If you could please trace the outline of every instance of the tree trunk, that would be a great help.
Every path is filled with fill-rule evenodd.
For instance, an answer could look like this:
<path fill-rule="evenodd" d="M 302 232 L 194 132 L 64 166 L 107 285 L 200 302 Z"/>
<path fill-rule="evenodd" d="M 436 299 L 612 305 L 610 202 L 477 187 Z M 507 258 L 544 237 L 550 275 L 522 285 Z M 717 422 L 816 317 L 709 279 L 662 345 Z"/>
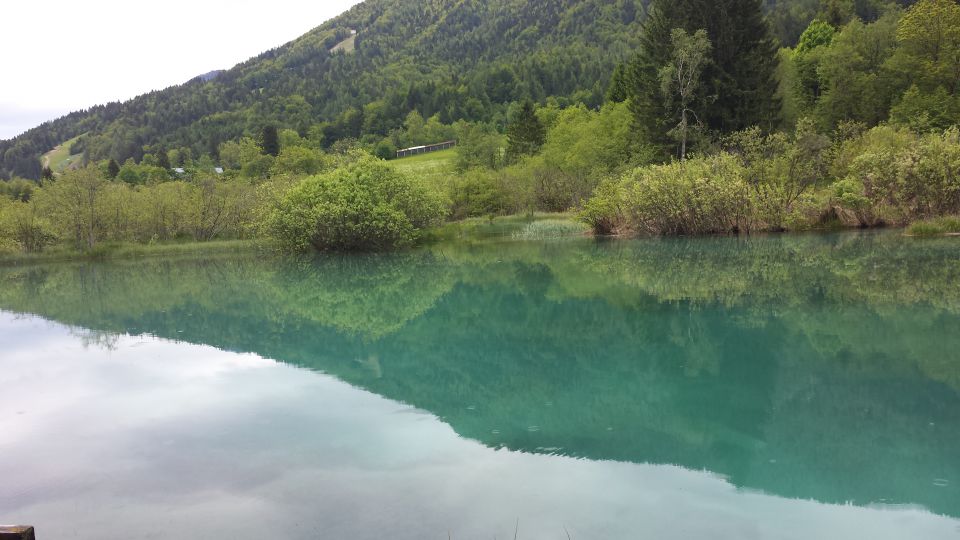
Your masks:
<path fill-rule="evenodd" d="M 684 107 L 681 114 L 681 161 L 685 161 L 686 156 L 687 142 L 687 126 L 688 128 L 687 112 Z"/>

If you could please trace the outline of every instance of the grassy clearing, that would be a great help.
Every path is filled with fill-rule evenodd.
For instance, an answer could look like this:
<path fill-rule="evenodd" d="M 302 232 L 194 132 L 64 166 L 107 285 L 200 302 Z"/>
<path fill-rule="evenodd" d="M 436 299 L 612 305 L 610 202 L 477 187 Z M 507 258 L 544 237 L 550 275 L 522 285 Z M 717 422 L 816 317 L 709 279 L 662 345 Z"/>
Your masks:
<path fill-rule="evenodd" d="M 950 216 L 941 217 L 917 222 L 910 225 L 906 233 L 911 236 L 931 236 L 954 235 L 960 235 L 960 217 Z"/>
<path fill-rule="evenodd" d="M 330 53 L 335 53 L 339 51 L 343 51 L 345 53 L 350 53 L 354 51 L 356 42 L 357 35 L 354 34 L 339 43 L 330 49 Z"/>
<path fill-rule="evenodd" d="M 50 167 L 53 171 L 58 173 L 62 172 L 71 164 L 81 156 L 71 156 L 69 152 L 70 147 L 83 135 L 81 135 L 62 143 L 52 150 L 42 156 L 42 161 L 44 165 Z"/>
<path fill-rule="evenodd" d="M 390 161 L 397 171 L 427 181 L 433 185 L 439 184 L 448 176 L 455 172 L 456 152 L 455 148 L 441 151 L 413 156 Z"/>
<path fill-rule="evenodd" d="M 102 243 L 90 251 L 79 251 L 71 247 L 63 246 L 54 246 L 38 253 L 0 253 L 0 266 L 13 266 L 36 263 L 89 260 L 103 260 L 156 257 L 172 258 L 183 256 L 237 254 L 269 249 L 269 246 L 261 242 L 250 240 L 226 240 L 209 242 L 188 242 L 153 244 L 113 243 Z"/>

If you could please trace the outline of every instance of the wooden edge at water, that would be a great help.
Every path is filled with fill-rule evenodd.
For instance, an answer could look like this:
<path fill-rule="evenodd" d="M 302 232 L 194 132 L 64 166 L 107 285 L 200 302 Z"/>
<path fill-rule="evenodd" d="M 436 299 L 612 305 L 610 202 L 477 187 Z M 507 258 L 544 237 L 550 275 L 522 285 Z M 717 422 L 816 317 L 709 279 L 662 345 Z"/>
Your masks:
<path fill-rule="evenodd" d="M 0 540 L 35 540 L 35 532 L 33 526 L 20 526 L 0 525 Z"/>

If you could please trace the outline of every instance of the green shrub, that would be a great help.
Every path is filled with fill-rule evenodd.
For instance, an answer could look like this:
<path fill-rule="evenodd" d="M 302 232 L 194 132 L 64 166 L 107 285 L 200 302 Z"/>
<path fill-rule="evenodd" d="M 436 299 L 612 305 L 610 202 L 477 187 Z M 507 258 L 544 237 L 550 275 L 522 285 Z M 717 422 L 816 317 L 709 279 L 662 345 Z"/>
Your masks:
<path fill-rule="evenodd" d="M 852 145 L 860 152 L 852 158 L 845 152 L 847 162 L 845 180 L 833 186 L 838 194 L 836 202 L 842 213 L 856 216 L 861 226 L 872 226 L 886 222 L 903 223 L 927 217 L 960 212 L 960 131 L 955 129 L 919 137 L 903 131 L 899 132 L 883 127 L 871 130 Z"/>
<path fill-rule="evenodd" d="M 738 159 L 731 154 L 721 153 L 713 156 L 693 158 L 683 162 L 637 168 L 618 181 L 607 181 L 600 184 L 591 199 L 585 203 L 579 218 L 590 225 L 597 234 L 632 232 L 647 234 L 674 235 L 724 233 L 750 230 L 753 224 L 750 189 L 743 176 L 744 170 Z"/>
<path fill-rule="evenodd" d="M 789 225 L 793 227 L 804 212 L 803 203 L 808 194 L 824 182 L 829 163 L 830 139 L 816 132 L 813 121 L 801 118 L 792 137 L 782 133 L 765 134 L 756 127 L 736 133 L 727 138 L 725 147 L 739 157 L 744 169 L 744 179 L 750 187 L 755 225 L 772 231 L 782 231 Z"/>
<path fill-rule="evenodd" d="M 0 180 L 0 197 L 4 197 L 16 201 L 26 202 L 30 200 L 34 191 L 38 187 L 35 182 L 18 178 L 14 178 L 8 181 Z"/>
<path fill-rule="evenodd" d="M 848 225 L 854 225 L 862 227 L 871 227 L 880 224 L 881 205 L 870 197 L 870 193 L 861 181 L 854 177 L 850 177 L 833 184 L 833 201 L 835 212 L 842 222 Z"/>
<path fill-rule="evenodd" d="M 592 228 L 595 234 L 602 235 L 608 235 L 620 232 L 624 219 L 622 207 L 623 203 L 622 191 L 619 182 L 608 180 L 601 183 L 595 191 L 593 197 L 585 203 L 579 215 L 580 219 Z"/>
<path fill-rule="evenodd" d="M 395 170 L 382 161 L 367 155 L 332 172 L 305 179 L 282 197 L 267 218 L 267 230 L 283 247 L 294 250 L 305 250 L 311 247 L 318 250 L 383 250 L 406 246 L 413 243 L 422 229 L 436 224 L 443 218 L 445 211 L 438 194 Z"/>
<path fill-rule="evenodd" d="M 451 175 L 447 180 L 446 189 L 447 195 L 450 201 L 450 218 L 454 220 L 460 220 L 471 217 L 478 217 L 504 214 L 508 195 L 501 187 L 497 173 L 478 169 L 472 169 L 460 174 Z"/>
<path fill-rule="evenodd" d="M 374 154 L 375 156 L 381 159 L 386 160 L 392 159 L 396 157 L 397 147 L 386 138 L 375 145 Z"/>
<path fill-rule="evenodd" d="M 638 168 L 624 179 L 624 206 L 630 227 L 639 232 L 668 235 L 724 233 L 750 230 L 750 197 L 749 188 L 743 178 L 743 169 L 736 158 L 729 154 L 719 154 L 665 165 Z"/>
<path fill-rule="evenodd" d="M 57 236 L 52 230 L 47 220 L 40 216 L 35 205 L 28 202 L 13 202 L 1 201 L 0 206 L 0 242 L 3 246 L 2 251 L 16 251 L 39 252 L 57 240 Z"/>

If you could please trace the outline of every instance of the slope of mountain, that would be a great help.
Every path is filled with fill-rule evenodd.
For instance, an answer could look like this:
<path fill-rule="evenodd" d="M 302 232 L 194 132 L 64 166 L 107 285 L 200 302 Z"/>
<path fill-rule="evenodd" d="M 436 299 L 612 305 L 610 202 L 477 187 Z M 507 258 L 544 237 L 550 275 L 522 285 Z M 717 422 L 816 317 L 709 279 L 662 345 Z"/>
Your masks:
<path fill-rule="evenodd" d="M 198 77 L 188 83 L 137 97 L 127 102 L 96 106 L 41 125 L 12 140 L 0 141 L 0 177 L 40 177 L 40 156 L 62 142 L 87 132 L 81 146 L 92 159 L 139 159 L 146 151 L 187 147 L 194 156 L 215 152 L 221 142 L 257 132 L 266 122 L 321 135 L 328 143 L 340 138 L 388 134 L 414 108 L 426 117 L 438 114 L 442 121 L 502 119 L 507 103 L 519 99 L 573 98 L 598 105 L 613 67 L 635 48 L 646 0 L 432 0 L 412 3 L 404 0 L 368 0 L 295 40 L 212 77 Z M 356 30 L 353 52 L 333 50 Z"/>

